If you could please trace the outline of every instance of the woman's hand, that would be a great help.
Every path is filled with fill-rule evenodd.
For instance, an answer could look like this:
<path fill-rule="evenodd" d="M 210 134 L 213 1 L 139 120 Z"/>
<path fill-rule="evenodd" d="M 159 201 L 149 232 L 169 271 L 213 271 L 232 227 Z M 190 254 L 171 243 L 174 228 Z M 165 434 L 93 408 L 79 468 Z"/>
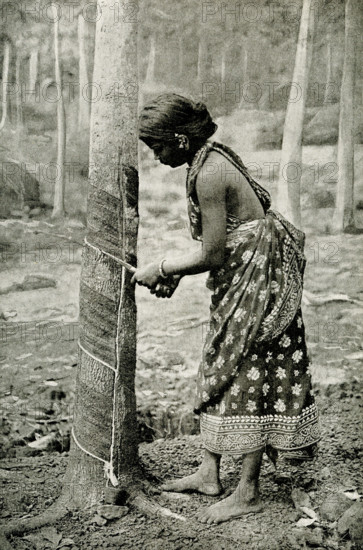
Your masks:
<path fill-rule="evenodd" d="M 178 286 L 180 281 L 182 277 L 179 275 L 174 275 L 162 280 L 164 282 L 159 282 L 154 288 L 150 290 L 150 293 L 156 295 L 156 297 L 169 298 L 172 296 Z"/>
<path fill-rule="evenodd" d="M 131 279 L 131 283 L 136 283 L 136 282 L 140 285 L 145 286 L 150 289 L 154 289 L 158 283 L 162 281 L 159 270 L 159 265 L 156 263 L 150 263 L 144 267 L 138 268 Z"/>

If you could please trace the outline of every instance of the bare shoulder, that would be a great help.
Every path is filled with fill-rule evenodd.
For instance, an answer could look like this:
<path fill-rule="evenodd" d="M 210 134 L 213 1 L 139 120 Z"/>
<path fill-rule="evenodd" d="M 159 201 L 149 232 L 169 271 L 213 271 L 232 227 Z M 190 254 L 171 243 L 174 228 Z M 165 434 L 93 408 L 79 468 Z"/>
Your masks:
<path fill-rule="evenodd" d="M 220 201 L 225 194 L 226 188 L 226 182 L 222 175 L 222 167 L 223 157 L 217 153 L 218 154 L 212 156 L 213 151 L 207 158 L 197 176 L 196 181 L 196 190 L 200 204 L 216 201 Z"/>
<path fill-rule="evenodd" d="M 243 178 L 242 174 L 235 165 L 222 154 L 217 151 L 212 150 L 208 155 L 198 176 L 198 178 L 206 183 L 206 179 L 210 183 L 218 184 L 226 186 L 232 185 L 242 177 Z"/>
<path fill-rule="evenodd" d="M 226 163 L 230 164 L 228 160 L 223 155 L 216 151 L 211 151 L 208 155 L 203 165 L 198 174 L 196 182 L 197 190 L 199 192 L 203 192 L 203 190 L 216 191 L 219 189 L 225 189 L 226 183 L 226 172 L 229 173 L 230 167 Z"/>

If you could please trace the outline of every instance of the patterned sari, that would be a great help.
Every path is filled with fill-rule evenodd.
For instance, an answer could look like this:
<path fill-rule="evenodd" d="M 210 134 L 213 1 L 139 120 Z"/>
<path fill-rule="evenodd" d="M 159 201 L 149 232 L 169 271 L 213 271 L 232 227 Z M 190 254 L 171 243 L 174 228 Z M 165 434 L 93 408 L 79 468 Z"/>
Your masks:
<path fill-rule="evenodd" d="M 210 322 L 204 345 L 202 361 L 199 368 L 195 412 L 200 415 L 201 435 L 205 448 L 219 454 L 226 453 L 237 456 L 270 446 L 276 449 L 290 453 L 290 457 L 302 458 L 319 439 L 317 410 L 311 391 L 311 383 L 303 322 L 300 309 L 305 265 L 304 248 L 304 235 L 278 213 L 270 210 L 270 195 L 249 174 L 241 159 L 229 148 L 215 142 L 207 142 L 196 154 L 188 171 L 187 184 L 187 195 L 191 234 L 194 239 L 202 240 L 201 214 L 195 187 L 197 176 L 211 150 L 217 151 L 230 161 L 247 180 L 260 200 L 265 212 L 265 217 L 244 223 L 227 213 L 227 231 L 225 257 L 222 267 L 211 271 L 206 285 L 213 292 L 210 309 Z"/>

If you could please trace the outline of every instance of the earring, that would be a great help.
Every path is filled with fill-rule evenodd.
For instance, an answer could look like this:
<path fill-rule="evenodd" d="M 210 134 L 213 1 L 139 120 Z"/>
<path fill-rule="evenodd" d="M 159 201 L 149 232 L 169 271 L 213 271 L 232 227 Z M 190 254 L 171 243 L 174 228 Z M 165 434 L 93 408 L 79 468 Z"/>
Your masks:
<path fill-rule="evenodd" d="M 179 138 L 179 148 L 182 149 L 188 150 L 189 148 L 189 142 L 188 137 L 182 134 L 175 133 L 175 137 L 178 138 Z"/>

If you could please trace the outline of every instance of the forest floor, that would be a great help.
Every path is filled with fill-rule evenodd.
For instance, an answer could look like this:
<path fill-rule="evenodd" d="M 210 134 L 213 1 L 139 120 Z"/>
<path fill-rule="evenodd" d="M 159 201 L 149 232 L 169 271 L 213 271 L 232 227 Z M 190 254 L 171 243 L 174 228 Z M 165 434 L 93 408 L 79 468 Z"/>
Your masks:
<path fill-rule="evenodd" d="M 362 333 L 359 321 L 362 314 L 362 290 L 359 285 L 359 270 L 363 249 L 361 235 L 332 235 L 330 226 L 333 208 L 313 208 L 311 201 L 313 187 L 324 184 L 324 172 L 310 186 L 306 175 L 317 159 L 324 168 L 334 159 L 334 148 L 305 147 L 305 193 L 303 197 L 303 225 L 306 232 L 307 265 L 305 283 L 308 299 L 302 304 L 312 365 L 314 388 L 321 415 L 322 439 L 317 457 L 313 462 L 299 466 L 278 462 L 277 470 L 265 459 L 261 477 L 261 491 L 265 506 L 263 512 L 209 528 L 194 520 L 196 510 L 215 501 L 213 497 L 161 493 L 155 497 L 160 503 L 185 517 L 187 521 L 143 516 L 132 510 L 119 520 L 105 522 L 84 513 L 74 513 L 51 527 L 12 540 L 13 549 L 21 550 L 110 548 L 175 550 L 185 548 L 276 550 L 307 548 L 357 549 L 362 532 L 357 525 L 349 531 L 340 518 L 349 506 L 361 507 L 362 475 L 361 423 L 363 398 L 361 368 L 363 358 Z M 68 455 L 70 426 L 74 400 L 78 329 L 78 290 L 81 262 L 81 245 L 85 229 L 78 212 L 85 212 L 85 179 L 81 180 L 68 191 L 68 218 L 56 223 L 46 213 L 34 219 L 15 219 L 0 222 L 3 261 L 0 273 L 1 312 L 0 401 L 2 427 L 0 441 L 1 521 L 35 515 L 49 506 L 60 492 Z M 140 456 L 147 473 L 157 481 L 187 474 L 197 468 L 201 455 L 197 420 L 191 412 L 194 392 L 194 382 L 208 319 L 209 292 L 205 287 L 205 275 L 198 275 L 182 281 L 172 300 L 158 300 L 141 287 L 137 289 L 138 317 L 138 358 L 136 388 L 141 439 Z M 184 170 L 171 170 L 150 163 L 141 173 L 139 252 L 139 264 L 168 255 L 177 255 L 196 246 L 188 236 L 184 190 Z M 222 465 L 222 481 L 227 493 L 236 485 L 240 461 L 225 459 Z M 250 153 L 250 162 L 274 161 L 279 152 Z M 363 189 L 360 149 L 357 194 L 361 199 Z M 260 182 L 273 192 L 273 184 L 263 174 Z M 363 226 L 362 211 L 358 211 L 358 225 Z M 334 192 L 334 182 L 324 186 Z"/>

